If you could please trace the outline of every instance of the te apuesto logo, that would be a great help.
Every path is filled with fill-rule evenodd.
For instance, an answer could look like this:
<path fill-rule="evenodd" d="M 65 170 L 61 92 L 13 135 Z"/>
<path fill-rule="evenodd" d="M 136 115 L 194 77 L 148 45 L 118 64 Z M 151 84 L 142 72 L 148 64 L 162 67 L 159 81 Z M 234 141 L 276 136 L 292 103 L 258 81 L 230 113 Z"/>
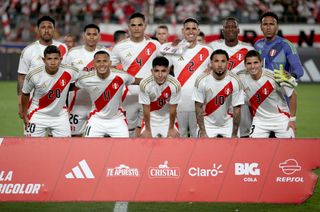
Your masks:
<path fill-rule="evenodd" d="M 120 165 L 114 168 L 107 168 L 106 172 L 106 176 L 109 177 L 138 177 L 140 176 L 139 171 L 137 168 L 132 168 L 124 164 L 120 164 Z"/>

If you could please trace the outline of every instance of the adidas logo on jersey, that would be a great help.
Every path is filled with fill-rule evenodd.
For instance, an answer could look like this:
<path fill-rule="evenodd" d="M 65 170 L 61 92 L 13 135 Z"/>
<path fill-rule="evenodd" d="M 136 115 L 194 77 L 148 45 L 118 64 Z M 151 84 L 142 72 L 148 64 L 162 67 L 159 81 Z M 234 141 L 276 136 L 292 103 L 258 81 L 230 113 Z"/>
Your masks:
<path fill-rule="evenodd" d="M 80 179 L 93 179 L 95 178 L 93 174 L 86 161 L 84 160 L 83 160 L 79 162 L 79 165 L 78 165 L 73 168 L 72 167 L 72 171 L 66 174 L 65 177 L 65 178 L 70 179 L 75 179 L 73 178 Z"/>
<path fill-rule="evenodd" d="M 181 56 L 178 60 L 179 61 L 183 61 L 185 59 Z"/>

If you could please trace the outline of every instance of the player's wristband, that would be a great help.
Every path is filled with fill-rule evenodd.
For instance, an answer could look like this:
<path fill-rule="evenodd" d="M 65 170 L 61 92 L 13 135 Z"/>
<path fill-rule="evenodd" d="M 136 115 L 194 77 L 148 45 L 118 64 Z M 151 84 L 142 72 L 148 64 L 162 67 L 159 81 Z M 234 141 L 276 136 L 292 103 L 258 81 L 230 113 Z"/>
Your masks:
<path fill-rule="evenodd" d="M 296 121 L 296 116 L 293 116 L 292 118 L 291 116 L 289 120 L 293 122 L 294 121 Z"/>

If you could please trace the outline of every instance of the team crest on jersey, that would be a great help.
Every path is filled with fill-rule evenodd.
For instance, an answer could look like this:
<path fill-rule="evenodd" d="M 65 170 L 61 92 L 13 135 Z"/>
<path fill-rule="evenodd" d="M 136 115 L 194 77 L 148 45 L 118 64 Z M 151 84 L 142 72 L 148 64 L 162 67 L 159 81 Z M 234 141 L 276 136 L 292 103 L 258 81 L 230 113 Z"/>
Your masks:
<path fill-rule="evenodd" d="M 67 85 L 66 84 L 66 81 L 63 79 L 60 80 L 60 85 L 63 86 Z"/>
<path fill-rule="evenodd" d="M 146 52 L 149 57 L 151 53 L 150 54 L 150 49 L 148 48 L 147 47 Z"/>
<path fill-rule="evenodd" d="M 238 57 L 238 61 L 242 61 L 244 57 L 244 55 L 243 54 L 239 54 Z"/>
<path fill-rule="evenodd" d="M 276 55 L 277 51 L 278 50 L 272 49 L 271 49 L 269 53 L 270 56 L 272 57 Z"/>
<path fill-rule="evenodd" d="M 164 93 L 163 95 L 166 99 L 170 97 L 170 93 L 166 93 L 168 92 Z"/>
<path fill-rule="evenodd" d="M 268 95 L 269 91 L 267 88 L 265 88 L 262 90 L 263 94 Z"/>
<path fill-rule="evenodd" d="M 119 88 L 119 84 L 117 83 L 113 83 L 112 86 L 113 89 L 117 90 Z"/>
<path fill-rule="evenodd" d="M 228 95 L 231 93 L 231 89 L 230 88 L 226 88 L 225 90 L 225 94 Z"/>

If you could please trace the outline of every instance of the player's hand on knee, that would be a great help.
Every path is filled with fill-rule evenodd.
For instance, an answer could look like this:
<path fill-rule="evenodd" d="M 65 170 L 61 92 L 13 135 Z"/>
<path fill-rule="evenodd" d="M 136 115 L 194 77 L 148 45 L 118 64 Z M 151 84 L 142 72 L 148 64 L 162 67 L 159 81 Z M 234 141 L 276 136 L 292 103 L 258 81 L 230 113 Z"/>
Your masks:
<path fill-rule="evenodd" d="M 18 114 L 21 119 L 23 119 L 22 105 L 20 103 L 18 106 L 18 111 L 19 109 Z"/>
<path fill-rule="evenodd" d="M 208 138 L 208 136 L 205 130 L 204 131 L 200 130 L 199 135 L 200 138 Z"/>
<path fill-rule="evenodd" d="M 296 123 L 294 119 L 294 121 L 290 120 L 288 124 L 287 130 L 289 130 L 289 128 L 293 128 L 292 129 L 295 135 L 296 133 Z"/>
<path fill-rule="evenodd" d="M 168 130 L 168 133 L 167 137 L 170 138 L 176 138 L 180 137 L 179 131 L 177 129 L 173 128 Z"/>
<path fill-rule="evenodd" d="M 140 137 L 148 138 L 152 137 L 151 131 L 149 130 L 145 130 L 141 133 Z"/>

